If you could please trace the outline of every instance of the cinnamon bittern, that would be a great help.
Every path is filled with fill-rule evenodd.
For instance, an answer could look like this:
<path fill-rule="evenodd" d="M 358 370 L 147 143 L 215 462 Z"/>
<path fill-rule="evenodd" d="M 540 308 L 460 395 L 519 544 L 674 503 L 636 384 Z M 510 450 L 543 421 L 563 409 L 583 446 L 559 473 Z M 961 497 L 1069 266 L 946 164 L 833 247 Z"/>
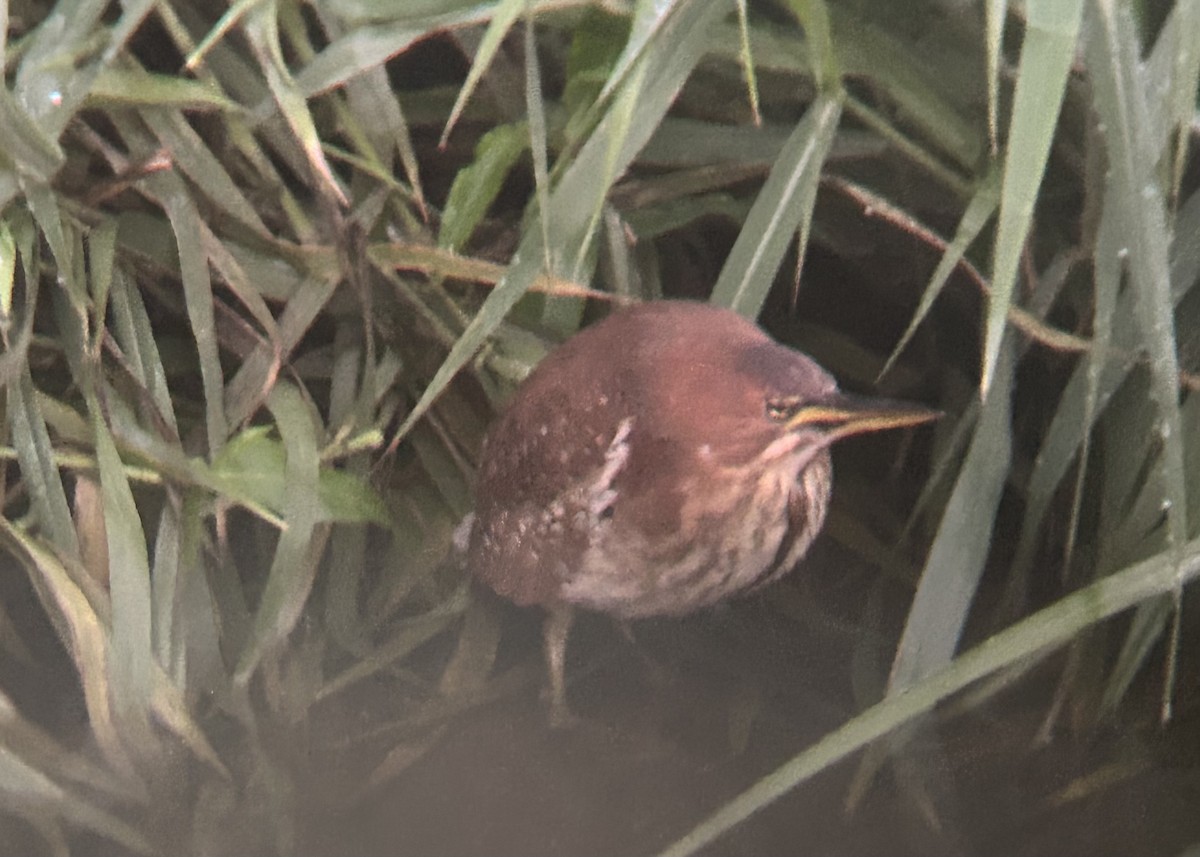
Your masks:
<path fill-rule="evenodd" d="M 761 329 L 732 311 L 698 303 L 659 300 L 619 310 L 570 339 L 544 359 L 518 389 L 508 407 L 487 434 L 482 451 L 467 559 L 474 576 L 510 601 L 547 609 L 544 638 L 555 722 L 567 718 L 563 660 L 574 608 L 579 607 L 626 619 L 687 614 L 770 583 L 795 567 L 823 526 L 832 485 L 831 443 L 849 435 L 924 423 L 939 415 L 928 408 L 842 394 L 832 376 L 806 355 L 773 341 Z"/>

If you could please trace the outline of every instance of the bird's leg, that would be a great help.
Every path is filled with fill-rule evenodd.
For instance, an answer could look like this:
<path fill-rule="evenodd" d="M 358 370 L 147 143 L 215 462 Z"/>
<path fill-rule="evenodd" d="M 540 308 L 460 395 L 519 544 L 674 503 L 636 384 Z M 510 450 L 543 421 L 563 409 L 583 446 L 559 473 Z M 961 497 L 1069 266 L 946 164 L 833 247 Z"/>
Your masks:
<path fill-rule="evenodd" d="M 548 613 L 543 628 L 544 650 L 550 682 L 551 698 L 551 710 L 550 715 L 551 725 L 557 727 L 568 725 L 573 718 L 566 700 L 564 671 L 566 644 L 574 616 L 574 610 L 570 605 L 560 604 L 548 608 Z"/>

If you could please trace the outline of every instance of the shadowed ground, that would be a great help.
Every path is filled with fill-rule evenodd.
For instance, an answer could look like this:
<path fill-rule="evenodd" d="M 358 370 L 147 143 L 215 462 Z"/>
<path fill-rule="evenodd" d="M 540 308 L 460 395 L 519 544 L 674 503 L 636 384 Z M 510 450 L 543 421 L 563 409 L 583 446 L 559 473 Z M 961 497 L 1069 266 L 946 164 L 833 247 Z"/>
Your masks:
<path fill-rule="evenodd" d="M 302 853 L 591 855 L 655 853 L 723 803 L 862 708 L 853 698 L 852 675 L 869 684 L 886 672 L 887 647 L 864 644 L 836 622 L 838 608 L 854 616 L 863 608 L 847 558 L 824 542 L 817 557 L 825 571 L 783 584 L 769 594 L 689 619 L 638 623 L 636 650 L 602 617 L 582 621 L 570 655 L 570 697 L 582 723 L 562 731 L 547 728 L 541 671 L 529 671 L 522 690 L 452 721 L 436 746 L 391 783 L 347 813 L 316 819 L 301 841 Z M 853 816 L 842 808 L 859 757 L 808 783 L 708 849 L 711 854 L 1072 854 L 1177 853 L 1200 837 L 1200 772 L 1194 729 L 1181 722 L 1162 733 L 1154 727 L 1155 688 L 1122 714 L 1130 724 L 1103 733 L 1030 748 L 1051 698 L 1061 659 L 1052 659 L 983 707 L 931 726 L 915 740 L 906 778 L 885 766 Z M 536 664 L 538 657 L 537 618 L 514 610 L 506 619 L 502 664 Z M 819 621 L 801 607 L 817 595 L 834 608 Z M 388 684 L 380 681 L 365 692 L 386 708 Z"/>

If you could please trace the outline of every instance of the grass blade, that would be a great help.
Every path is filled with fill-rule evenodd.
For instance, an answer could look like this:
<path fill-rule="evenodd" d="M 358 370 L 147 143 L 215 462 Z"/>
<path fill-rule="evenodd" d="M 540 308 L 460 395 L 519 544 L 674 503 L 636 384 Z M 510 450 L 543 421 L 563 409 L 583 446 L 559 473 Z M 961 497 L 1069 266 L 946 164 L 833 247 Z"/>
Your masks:
<path fill-rule="evenodd" d="M 265 655 L 279 645 L 290 632 L 298 619 L 315 577 L 320 548 L 316 540 L 316 529 L 321 517 L 318 490 L 319 456 L 312 419 L 307 405 L 295 387 L 281 382 L 273 390 L 268 401 L 286 451 L 286 463 L 283 471 L 286 487 L 283 503 L 285 527 L 280 534 L 274 558 L 256 614 L 251 638 L 238 661 L 234 679 L 240 684 L 246 684 Z"/>
<path fill-rule="evenodd" d="M 822 95 L 813 103 L 786 143 L 742 228 L 712 293 L 712 302 L 729 307 L 749 317 L 756 316 L 773 282 L 783 256 L 797 229 L 801 230 L 802 241 L 806 237 L 820 180 L 820 173 L 838 127 L 842 104 L 838 95 Z"/>
<path fill-rule="evenodd" d="M 176 175 L 159 175 L 151 177 L 150 182 L 165 209 L 171 224 L 177 246 L 179 266 L 190 324 L 199 357 L 199 367 L 204 394 L 208 450 L 215 452 L 224 443 L 229 431 L 224 401 L 223 376 L 215 334 L 214 297 L 206 259 L 200 241 L 202 226 L 200 216 L 183 182 Z"/>
<path fill-rule="evenodd" d="M 145 536 L 136 504 L 110 431 L 100 418 L 99 402 L 94 400 L 90 405 L 103 504 L 109 563 L 109 580 L 112 609 L 112 646 L 109 661 L 114 701 L 124 725 L 131 729 L 131 737 L 152 744 L 154 738 L 149 732 L 147 719 L 154 661 L 152 638 L 150 571 Z"/>
<path fill-rule="evenodd" d="M 1160 463 L 1166 486 L 1165 506 L 1171 541 L 1180 545 L 1186 537 L 1187 493 L 1183 478 L 1183 455 L 1178 398 L 1179 367 L 1175 335 L 1165 198 L 1154 173 L 1158 149 L 1148 137 L 1146 94 L 1137 84 L 1138 54 L 1132 20 L 1126 9 L 1106 0 L 1097 4 L 1085 44 L 1085 55 L 1093 75 L 1096 109 L 1102 121 L 1112 176 L 1113 204 L 1123 234 L 1127 236 L 1129 273 L 1138 296 L 1132 303 L 1152 373 L 1151 397 L 1157 409 L 1163 449 Z"/>
<path fill-rule="evenodd" d="M 983 405 L 975 431 L 932 546 L 899 643 L 888 686 L 888 696 L 894 696 L 948 663 L 955 652 L 988 555 L 997 509 L 1008 476 L 1012 452 L 1011 407 L 1014 366 L 1013 344 L 1009 342 L 1002 350 L 1003 359 L 997 372 L 994 390 Z"/>
<path fill-rule="evenodd" d="M 981 396 L 986 396 L 992 387 L 1007 317 L 1012 302 L 1021 255 L 1030 225 L 1073 58 L 1082 14 L 1083 0 L 1032 0 L 1026 5 L 1027 19 L 1025 39 L 1022 49 L 1010 123 L 994 255 L 992 289 L 986 320 L 983 369 L 980 382 Z"/>
<path fill-rule="evenodd" d="M 997 166 L 993 165 L 972 196 L 959 222 L 953 239 L 948 245 L 921 296 L 920 302 L 903 334 L 880 372 L 880 377 L 888 373 L 929 311 L 951 275 L 965 257 L 966 252 L 995 212 L 999 201 L 998 193 L 1001 173 Z"/>
<path fill-rule="evenodd" d="M 5 518 L 0 517 L 0 537 L 25 566 L 44 606 L 74 663 L 82 687 L 91 730 L 102 753 L 114 771 L 136 784 L 132 765 L 113 718 L 113 709 L 110 704 L 111 690 L 108 677 L 109 645 L 108 628 L 55 556 L 27 534 Z"/>
<path fill-rule="evenodd" d="M 463 109 L 495 55 L 506 35 L 528 4 L 528 0 L 500 0 L 493 9 L 486 31 L 473 59 L 470 69 L 448 117 L 438 145 L 444 147 Z"/>
<path fill-rule="evenodd" d="M 586 230 L 609 188 L 599 177 L 616 178 L 644 145 L 705 50 L 711 25 L 730 7 L 726 1 L 691 3 L 672 19 L 652 51 L 641 60 L 647 63 L 646 80 L 651 82 L 636 103 L 631 121 L 621 123 L 612 110 L 591 135 L 552 193 L 548 219 L 553 231 L 552 240 L 564 258 L 573 258 L 589 237 Z M 453 347 L 388 446 L 394 448 L 477 350 L 542 272 L 543 249 L 540 227 L 527 232 L 503 280 L 493 290 Z M 618 127 L 624 129 L 615 158 L 611 154 Z"/>
<path fill-rule="evenodd" d="M 938 703 L 975 682 L 1029 658 L 1040 657 L 1071 641 L 1080 631 L 1158 595 L 1169 593 L 1180 582 L 1188 582 L 1200 575 L 1200 540 L 1193 540 L 1173 556 L 1159 554 L 1067 596 L 956 658 L 950 665 L 910 686 L 904 693 L 889 697 L 841 726 L 755 784 L 660 853 L 664 857 L 678 857 L 693 854 L 781 796 L 852 753 L 932 710 Z"/>

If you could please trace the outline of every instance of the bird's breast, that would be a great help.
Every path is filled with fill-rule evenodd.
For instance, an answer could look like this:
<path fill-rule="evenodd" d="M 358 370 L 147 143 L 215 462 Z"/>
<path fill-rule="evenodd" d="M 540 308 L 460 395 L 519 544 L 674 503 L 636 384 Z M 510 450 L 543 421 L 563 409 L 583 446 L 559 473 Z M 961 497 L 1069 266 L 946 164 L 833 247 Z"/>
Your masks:
<path fill-rule="evenodd" d="M 563 601 L 628 618 L 691 613 L 775 579 L 795 566 L 822 527 L 830 489 L 831 468 L 827 451 L 821 450 L 815 455 L 783 454 L 764 467 L 761 461 L 740 466 L 678 474 L 675 489 L 660 484 L 654 496 L 668 499 L 679 508 L 639 509 L 621 495 L 619 478 L 611 518 L 598 523 L 579 564 L 562 583 Z M 668 519 L 677 523 L 673 529 L 665 531 L 660 522 Z"/>

